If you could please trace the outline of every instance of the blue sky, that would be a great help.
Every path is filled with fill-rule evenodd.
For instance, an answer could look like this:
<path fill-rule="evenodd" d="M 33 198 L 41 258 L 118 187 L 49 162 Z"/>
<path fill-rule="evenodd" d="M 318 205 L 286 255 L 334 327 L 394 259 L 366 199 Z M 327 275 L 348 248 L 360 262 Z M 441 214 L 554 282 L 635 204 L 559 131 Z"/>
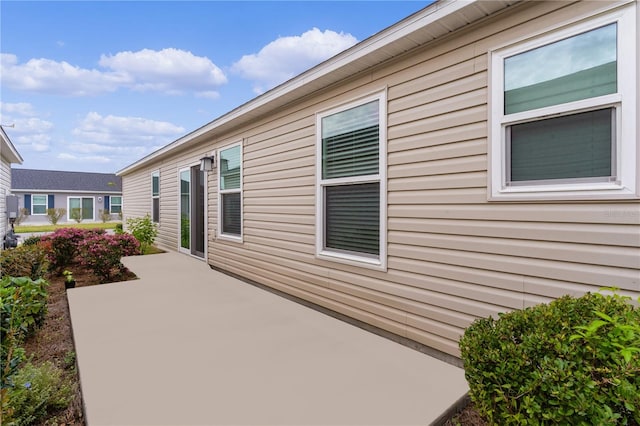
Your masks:
<path fill-rule="evenodd" d="M 423 8 L 430 1 L 290 1 L 286 2 L 212 1 L 84 1 L 4 1 L 0 2 L 0 123 L 25 160 L 21 168 L 106 172 L 114 172 L 227 112 L 292 77 Z"/>

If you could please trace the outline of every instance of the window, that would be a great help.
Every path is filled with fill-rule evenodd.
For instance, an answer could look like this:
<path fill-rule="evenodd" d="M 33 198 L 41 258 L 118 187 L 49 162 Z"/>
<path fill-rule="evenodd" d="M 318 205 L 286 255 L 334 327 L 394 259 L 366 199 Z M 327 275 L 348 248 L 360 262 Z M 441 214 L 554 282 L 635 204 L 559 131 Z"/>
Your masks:
<path fill-rule="evenodd" d="M 384 92 L 356 102 L 318 114 L 316 126 L 317 134 L 317 257 L 343 262 L 386 268 L 386 97 Z"/>
<path fill-rule="evenodd" d="M 118 214 L 122 213 L 122 197 L 120 196 L 111 196 L 110 199 L 110 213 L 113 214 Z"/>
<path fill-rule="evenodd" d="M 159 179 L 160 175 L 159 171 L 154 171 L 151 176 L 152 176 L 152 221 L 158 224 L 159 220 L 159 209 L 160 183 Z"/>
<path fill-rule="evenodd" d="M 552 199 L 556 198 L 585 199 L 607 197 L 637 197 L 636 176 L 638 166 L 636 159 L 635 92 L 635 42 L 633 8 L 627 8 L 610 15 L 542 36 L 534 40 L 492 52 L 490 176 L 491 199 Z"/>
<path fill-rule="evenodd" d="M 31 215 L 46 215 L 48 207 L 47 200 L 48 199 L 47 195 L 41 195 L 33 194 L 31 200 Z"/>
<path fill-rule="evenodd" d="M 242 150 L 240 142 L 230 147 L 220 150 L 218 156 L 219 208 L 219 223 L 218 225 L 220 237 L 229 237 L 236 240 L 241 239 L 242 235 Z"/>
<path fill-rule="evenodd" d="M 80 222 L 83 220 L 95 220 L 94 213 L 94 197 L 68 197 L 68 207 L 67 211 L 68 221 L 75 220 L 73 221 Z"/>

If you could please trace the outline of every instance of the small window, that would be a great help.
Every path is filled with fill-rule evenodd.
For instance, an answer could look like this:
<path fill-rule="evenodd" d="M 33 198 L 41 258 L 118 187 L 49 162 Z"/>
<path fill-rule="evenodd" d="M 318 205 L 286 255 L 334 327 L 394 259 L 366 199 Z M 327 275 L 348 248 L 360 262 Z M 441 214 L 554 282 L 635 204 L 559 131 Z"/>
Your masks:
<path fill-rule="evenodd" d="M 160 184 L 160 171 L 154 171 L 151 176 L 152 176 L 152 221 L 158 224 L 159 220 Z"/>
<path fill-rule="evenodd" d="M 118 214 L 122 213 L 122 197 L 120 196 L 111 196 L 110 199 L 110 213 L 113 214 Z"/>
<path fill-rule="evenodd" d="M 229 237 L 236 240 L 242 238 L 242 149 L 241 144 L 237 144 L 230 147 L 220 150 L 218 156 L 219 205 L 219 236 L 224 237 Z"/>
<path fill-rule="evenodd" d="M 48 206 L 47 203 L 47 199 L 48 199 L 47 195 L 38 195 L 34 194 L 32 196 L 31 215 L 46 215 Z"/>
<path fill-rule="evenodd" d="M 636 194 L 635 177 L 637 173 L 634 112 L 635 108 L 635 43 L 625 16 L 626 12 L 621 11 L 611 16 L 542 36 L 535 40 L 492 52 L 492 135 L 490 149 L 491 196 L 496 199 L 593 198 Z"/>
<path fill-rule="evenodd" d="M 317 217 L 317 252 L 319 257 L 349 263 L 385 267 L 386 247 L 386 184 L 385 180 L 386 132 L 386 96 L 382 93 L 317 115 L 318 154 Z"/>

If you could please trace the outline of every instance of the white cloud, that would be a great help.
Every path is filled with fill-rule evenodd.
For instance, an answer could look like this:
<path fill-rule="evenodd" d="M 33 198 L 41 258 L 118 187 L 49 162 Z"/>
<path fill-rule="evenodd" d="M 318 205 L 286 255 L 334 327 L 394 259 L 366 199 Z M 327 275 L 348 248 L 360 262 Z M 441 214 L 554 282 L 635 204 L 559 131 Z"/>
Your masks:
<path fill-rule="evenodd" d="M 109 72 L 105 73 L 94 69 L 90 70 L 74 66 L 64 61 L 60 62 L 42 58 L 38 59 L 31 59 L 25 63 L 19 63 L 17 56 L 10 54 L 1 54 L 2 73 L 1 77 L 3 85 L 12 89 L 22 91 L 75 96 L 84 96 L 107 92 L 113 92 L 120 86 L 129 82 L 130 77 L 121 73 Z"/>
<path fill-rule="evenodd" d="M 198 57 L 187 51 L 171 48 L 158 51 L 146 49 L 135 52 L 127 51 L 108 56 L 102 55 L 99 64 L 116 72 L 125 74 L 134 77 L 131 86 L 134 90 L 145 91 L 149 90 L 173 93 L 179 93 L 185 90 L 191 90 L 195 92 L 205 91 L 209 88 L 225 84 L 227 79 L 222 70 L 205 57 Z"/>
<path fill-rule="evenodd" d="M 283 82 L 352 46 L 357 43 L 357 39 L 350 34 L 340 33 L 329 30 L 321 31 L 316 27 L 298 36 L 281 37 L 263 47 L 258 53 L 244 56 L 232 66 L 232 70 L 240 74 L 245 78 L 254 81 L 254 89 L 255 93 L 261 93 Z"/>
<path fill-rule="evenodd" d="M 52 122 L 38 118 L 35 110 L 31 104 L 22 102 L 18 103 L 3 103 L 0 103 L 0 121 L 4 124 L 11 124 L 14 126 L 6 130 L 10 133 L 12 141 L 16 146 L 19 151 L 26 151 L 45 152 L 50 150 L 51 144 L 51 133 L 54 127 Z"/>
<path fill-rule="evenodd" d="M 102 116 L 95 112 L 90 112 L 86 116 L 72 132 L 73 135 L 81 138 L 82 142 L 93 142 L 93 143 L 125 146 L 132 143 L 143 144 L 157 143 L 159 140 L 164 141 L 168 141 L 185 132 L 184 128 L 168 122 L 158 121 L 137 117 L 126 117 L 110 115 Z"/>
<path fill-rule="evenodd" d="M 137 117 L 129 117 L 109 115 L 103 116 L 96 112 L 89 112 L 80 122 L 76 128 L 72 130 L 72 134 L 75 138 L 74 142 L 66 143 L 57 157 L 58 159 L 73 161 L 80 163 L 84 161 L 117 164 L 128 163 L 136 160 L 166 144 L 185 132 L 184 128 L 168 122 L 160 121 Z"/>
<path fill-rule="evenodd" d="M 15 114 L 23 116 L 31 116 L 35 115 L 34 107 L 30 104 L 25 102 L 13 103 L 0 102 L 0 114 L 5 114 L 10 115 Z"/>
<path fill-rule="evenodd" d="M 194 55 L 190 52 L 171 48 L 157 51 L 146 49 L 135 52 L 128 51 L 110 55 L 102 55 L 99 61 L 100 69 L 87 69 L 72 65 L 64 61 L 56 61 L 43 58 L 30 60 L 25 63 L 20 63 L 17 56 L 12 54 L 0 54 L 0 61 L 2 68 L 1 83 L 12 90 L 73 96 L 86 96 L 117 91 L 120 87 L 138 91 L 154 91 L 172 95 L 191 93 L 211 98 L 214 88 L 228 81 L 222 70 L 207 58 Z"/>

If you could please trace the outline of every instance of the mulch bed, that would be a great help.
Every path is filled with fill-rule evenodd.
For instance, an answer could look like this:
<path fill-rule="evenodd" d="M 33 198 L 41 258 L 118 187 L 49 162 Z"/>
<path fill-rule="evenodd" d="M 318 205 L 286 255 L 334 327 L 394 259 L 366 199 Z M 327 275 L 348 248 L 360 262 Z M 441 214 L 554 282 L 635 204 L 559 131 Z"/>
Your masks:
<path fill-rule="evenodd" d="M 36 330 L 35 334 L 27 339 L 24 345 L 27 355 L 32 357 L 32 361 L 36 364 L 49 361 L 64 370 L 64 374 L 70 379 L 73 385 L 74 395 L 68 407 L 51 415 L 43 424 L 63 424 L 84 425 L 83 406 L 79 380 L 75 358 L 75 350 L 72 333 L 70 316 L 64 283 L 66 277 L 51 275 L 46 278 L 49 283 L 48 294 L 47 312 L 43 326 Z M 78 265 L 72 265 L 66 269 L 73 272 L 77 287 L 89 286 L 100 284 L 96 276 L 91 272 Z M 138 278 L 128 270 L 120 280 L 129 280 Z"/>

